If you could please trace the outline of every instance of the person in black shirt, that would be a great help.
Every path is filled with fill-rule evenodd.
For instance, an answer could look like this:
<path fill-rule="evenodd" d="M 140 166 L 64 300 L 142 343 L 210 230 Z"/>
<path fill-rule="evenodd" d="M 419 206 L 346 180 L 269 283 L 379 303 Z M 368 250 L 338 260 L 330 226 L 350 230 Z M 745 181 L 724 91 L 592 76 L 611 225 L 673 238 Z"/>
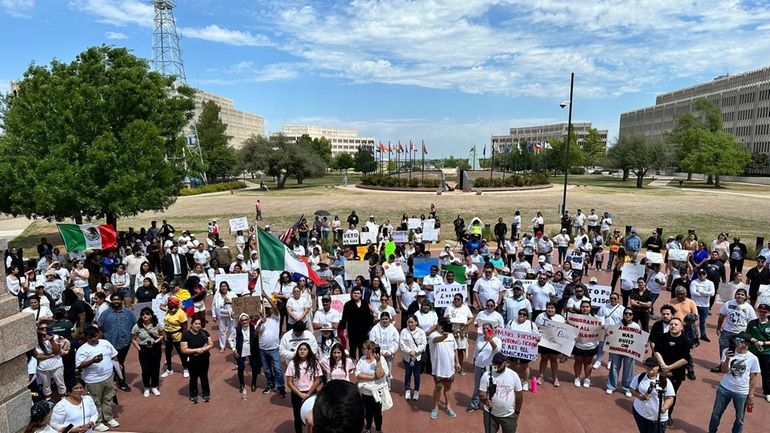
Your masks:
<path fill-rule="evenodd" d="M 732 281 L 736 273 L 742 273 L 743 269 L 744 261 L 747 253 L 747 249 L 746 245 L 740 242 L 740 237 L 736 236 L 733 240 L 733 242 L 729 247 L 730 279 Z"/>
<path fill-rule="evenodd" d="M 89 326 L 94 319 L 94 313 L 92 308 L 85 302 L 79 299 L 76 293 L 71 289 L 65 289 L 62 293 L 62 297 L 67 319 L 70 323 L 74 324 L 78 331 L 79 332 L 83 332 L 87 326 Z"/>
<path fill-rule="evenodd" d="M 42 258 L 45 254 L 46 252 L 51 253 L 53 250 L 53 245 L 49 243 L 45 237 L 44 237 L 40 239 L 40 244 L 37 245 L 37 249 L 38 255 Z"/>
<path fill-rule="evenodd" d="M 673 413 L 676 401 L 679 396 L 678 390 L 682 383 L 685 379 L 686 367 L 691 358 L 691 345 L 683 333 L 683 323 L 679 318 L 673 317 L 669 323 L 669 332 L 665 333 L 658 337 L 654 344 L 655 349 L 653 356 L 657 359 L 661 366 L 661 371 L 668 376 L 677 395 L 673 404 L 670 408 L 668 426 L 672 425 Z"/>
<path fill-rule="evenodd" d="M 649 331 L 650 310 L 652 306 L 652 293 L 646 288 L 646 280 L 642 277 L 637 280 L 637 288 L 631 290 L 629 297 L 629 306 L 634 312 L 634 321 L 640 324 L 640 326 L 645 332 Z"/>
<path fill-rule="evenodd" d="M 359 218 L 356 214 L 355 210 L 352 210 L 350 215 L 347 217 L 347 221 L 349 225 L 353 225 L 357 226 L 359 222 Z"/>
<path fill-rule="evenodd" d="M 670 320 L 675 316 L 676 312 L 673 306 L 666 304 L 660 307 L 661 319 L 655 322 L 650 329 L 649 342 L 652 351 L 654 352 L 656 340 L 661 337 L 664 333 L 669 332 L 669 328 Z"/>
<path fill-rule="evenodd" d="M 673 280 L 669 287 L 670 287 L 671 297 L 672 299 L 676 297 L 675 289 L 680 286 L 685 288 L 687 293 L 687 297 L 690 298 L 690 285 L 691 281 L 689 276 L 686 272 L 680 274 L 680 277 Z"/>
<path fill-rule="evenodd" d="M 766 258 L 760 254 L 756 259 L 756 266 L 747 271 L 746 275 L 747 283 L 749 286 L 749 301 L 753 307 L 756 302 L 760 285 L 770 284 L 770 270 L 766 265 Z"/>
<path fill-rule="evenodd" d="M 201 383 L 201 389 L 204 402 L 209 402 L 210 398 L 210 391 L 208 373 L 210 361 L 210 354 L 209 352 L 213 345 L 210 335 L 203 327 L 205 326 L 205 320 L 199 317 L 194 317 L 191 322 L 190 329 L 184 332 L 181 341 L 181 350 L 184 355 L 188 355 L 189 385 L 189 398 L 194 403 L 198 403 L 198 379 Z"/>
<path fill-rule="evenodd" d="M 502 248 L 504 243 L 507 232 L 507 224 L 503 222 L 503 217 L 499 217 L 497 223 L 494 227 L 494 233 L 498 244 L 498 248 Z"/>
<path fill-rule="evenodd" d="M 716 251 L 712 251 L 708 260 L 704 261 L 696 270 L 705 270 L 707 274 L 707 279 L 711 281 L 714 285 L 715 289 L 718 289 L 720 282 L 726 282 L 726 272 L 724 264 L 719 259 L 719 253 Z M 715 295 L 710 297 L 709 307 L 713 306 L 715 299 Z"/>
<path fill-rule="evenodd" d="M 645 245 L 648 252 L 660 253 L 662 246 L 662 240 L 659 235 L 658 231 L 653 231 L 651 236 L 646 239 Z"/>
<path fill-rule="evenodd" d="M 363 355 L 362 348 L 364 342 L 368 339 L 368 335 L 373 323 L 371 312 L 367 303 L 363 302 L 362 295 L 360 287 L 355 287 L 351 293 L 351 299 L 344 304 L 342 316 L 338 326 L 338 330 L 346 330 L 348 342 L 349 355 L 356 360 Z"/>

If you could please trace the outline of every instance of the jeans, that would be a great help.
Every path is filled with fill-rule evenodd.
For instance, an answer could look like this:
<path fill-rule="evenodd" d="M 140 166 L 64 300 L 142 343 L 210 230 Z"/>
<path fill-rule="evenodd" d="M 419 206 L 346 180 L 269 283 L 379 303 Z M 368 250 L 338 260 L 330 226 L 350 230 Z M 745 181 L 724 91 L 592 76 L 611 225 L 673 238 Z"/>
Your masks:
<path fill-rule="evenodd" d="M 602 359 L 604 354 L 604 344 L 605 344 L 604 340 L 600 340 L 598 345 L 597 348 L 597 353 L 595 359 L 597 361 L 601 362 Z"/>
<path fill-rule="evenodd" d="M 697 307 L 699 319 L 699 328 L 701 337 L 706 337 L 706 323 L 708 315 L 710 308 L 708 307 L 703 307 L 699 306 Z M 721 352 L 720 355 L 721 358 Z"/>
<path fill-rule="evenodd" d="M 759 354 L 757 356 L 759 361 L 761 372 L 761 378 L 763 394 L 766 395 L 770 395 L 770 354 Z"/>
<path fill-rule="evenodd" d="M 609 356 L 609 361 L 611 362 L 611 366 L 608 377 L 607 390 L 613 391 L 617 389 L 617 379 L 619 371 L 622 367 L 621 388 L 624 393 L 630 391 L 630 386 L 634 373 L 634 359 L 628 356 L 610 353 Z"/>
<path fill-rule="evenodd" d="M 268 350 L 260 349 L 260 356 L 264 370 L 265 375 L 267 382 L 267 388 L 278 388 L 280 392 L 285 392 L 284 375 L 280 360 L 279 348 L 274 348 L 276 349 Z"/>
<path fill-rule="evenodd" d="M 567 253 L 568 247 L 564 246 L 566 247 L 559 246 L 558 249 L 558 256 L 559 264 L 563 264 L 564 262 L 564 258 L 566 257 Z"/>
<path fill-rule="evenodd" d="M 248 356 L 244 357 L 236 357 L 237 369 L 237 373 L 240 386 L 243 387 L 245 382 L 244 378 L 244 374 L 246 363 L 247 357 L 251 369 L 252 375 L 252 386 L 255 387 L 256 385 L 258 376 L 261 368 L 260 359 L 254 356 Z"/>
<path fill-rule="evenodd" d="M 666 422 L 659 423 L 656 421 L 652 421 L 645 418 L 640 415 L 636 410 L 637 409 L 632 409 L 633 415 L 640 433 L 665 433 L 667 426 Z"/>
<path fill-rule="evenodd" d="M 210 356 L 191 356 L 188 361 L 189 375 L 189 395 L 192 399 L 198 396 L 198 379 L 201 383 L 201 391 L 204 398 L 210 396 L 210 391 L 208 373 L 210 362 Z"/>
<path fill-rule="evenodd" d="M 722 359 L 721 358 L 723 351 L 729 347 L 729 342 L 733 336 L 738 335 L 737 333 L 729 332 L 722 330 L 720 334 L 718 344 L 719 342 L 719 350 L 718 359 Z"/>
<path fill-rule="evenodd" d="M 655 303 L 658 298 L 660 295 L 660 293 L 651 293 L 652 303 L 650 309 L 650 310 L 654 315 L 655 307 Z"/>
<path fill-rule="evenodd" d="M 474 364 L 474 385 L 472 397 L 470 402 L 469 407 L 478 408 L 481 406 L 479 395 L 479 390 L 481 377 L 488 368 L 476 366 Z"/>
<path fill-rule="evenodd" d="M 155 344 L 150 347 L 143 346 L 141 347 L 138 355 L 141 369 L 141 373 L 144 389 L 157 388 L 159 385 L 159 376 L 161 360 L 161 344 Z"/>
<path fill-rule="evenodd" d="M 744 409 L 748 394 L 739 394 L 730 391 L 720 385 L 717 389 L 716 396 L 709 424 L 709 433 L 717 433 L 721 418 L 731 400 L 736 413 L 736 417 L 732 429 L 732 433 L 741 433 L 743 429 L 744 419 L 745 414 Z"/>
<path fill-rule="evenodd" d="M 405 372 L 405 390 L 411 390 L 411 382 L 412 376 L 414 379 L 414 390 L 419 392 L 420 385 L 422 361 L 415 360 L 413 365 L 410 364 L 410 362 L 405 360 L 404 362 Z"/>

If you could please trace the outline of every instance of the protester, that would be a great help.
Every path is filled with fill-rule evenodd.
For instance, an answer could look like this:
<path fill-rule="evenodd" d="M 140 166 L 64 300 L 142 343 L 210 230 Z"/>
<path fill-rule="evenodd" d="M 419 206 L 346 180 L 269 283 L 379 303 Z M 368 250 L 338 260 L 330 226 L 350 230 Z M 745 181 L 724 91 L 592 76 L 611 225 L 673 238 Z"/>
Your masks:
<path fill-rule="evenodd" d="M 239 385 L 239 389 L 242 394 L 246 394 L 244 375 L 245 367 L 248 360 L 252 375 L 251 386 L 251 391 L 256 393 L 257 387 L 257 379 L 261 369 L 261 359 L 259 351 L 259 336 L 255 327 L 251 324 L 251 320 L 249 315 L 245 313 L 241 313 L 238 318 L 237 323 L 231 334 L 229 342 L 236 360 Z M 220 329 L 220 334 L 224 333 Z"/>
<path fill-rule="evenodd" d="M 441 395 L 443 394 L 445 402 L 445 413 L 452 418 L 457 416 L 455 412 L 451 407 L 449 396 L 454 379 L 454 375 L 460 368 L 457 358 L 456 351 L 456 342 L 452 333 L 452 327 L 450 322 L 445 318 L 439 322 L 439 327 L 428 336 L 428 340 L 430 349 L 430 354 L 433 364 L 433 370 L 432 375 L 434 380 L 433 403 L 433 407 L 430 414 L 431 419 L 437 419 Z M 490 299 L 488 303 L 494 303 Z"/>
<path fill-rule="evenodd" d="M 314 394 L 320 386 L 323 373 L 314 353 L 309 344 L 305 342 L 299 344 L 292 360 L 288 362 L 285 374 L 287 386 L 291 392 L 291 401 L 294 417 L 294 429 L 295 433 L 303 433 L 303 422 L 300 413 L 302 402 Z"/>
<path fill-rule="evenodd" d="M 523 388 L 519 376 L 513 371 L 506 367 L 506 357 L 500 353 L 496 353 L 491 360 L 492 367 L 480 377 L 480 398 L 484 406 L 483 416 L 485 433 L 496 433 L 499 429 L 504 433 L 516 433 L 518 421 L 523 405 Z M 490 387 L 494 385 L 494 393 Z"/>
<path fill-rule="evenodd" d="M 168 309 L 164 317 L 165 350 L 166 370 L 160 377 L 165 378 L 174 373 L 172 363 L 172 354 L 175 347 L 180 359 L 184 377 L 189 377 L 189 372 L 187 364 L 187 356 L 184 355 L 181 349 L 181 342 L 183 333 L 187 330 L 187 316 L 184 310 L 180 309 L 180 302 L 178 298 L 169 296 L 167 305 Z"/>
<path fill-rule="evenodd" d="M 523 308 L 518 311 L 516 319 L 510 320 L 507 325 L 507 329 L 534 334 L 539 334 L 539 330 L 529 318 L 529 311 Z M 514 363 L 514 371 L 518 374 L 522 381 L 523 391 L 530 391 L 529 385 L 530 369 L 529 364 L 532 360 L 521 358 L 509 357 L 508 361 Z M 540 339 L 538 335 L 537 342 Z"/>
<path fill-rule="evenodd" d="M 189 371 L 189 399 L 194 404 L 198 403 L 198 382 L 200 379 L 202 397 L 204 402 L 210 402 L 210 390 L 208 373 L 210 361 L 210 350 L 213 346 L 212 340 L 208 332 L 204 329 L 205 325 L 205 319 L 196 317 L 191 320 L 189 329 L 182 334 L 181 343 L 181 352 L 189 357 L 187 362 Z"/>
<path fill-rule="evenodd" d="M 61 355 L 63 351 L 68 353 L 70 349 L 69 341 L 53 335 L 53 332 L 49 332 L 49 326 L 45 323 L 41 323 L 37 325 L 37 344 L 34 352 L 34 356 L 37 361 L 37 367 L 36 371 L 38 378 L 42 379 L 43 394 L 49 400 L 52 395 L 51 381 L 55 381 L 59 396 L 63 396 L 67 393 L 64 377 L 64 365 Z"/>
<path fill-rule="evenodd" d="M 382 432 L 382 412 L 384 403 L 392 405 L 390 394 L 387 384 L 387 377 L 390 373 L 384 359 L 381 357 L 379 347 L 373 342 L 368 340 L 362 343 L 363 352 L 361 357 L 356 365 L 355 375 L 364 404 L 365 412 L 365 423 L 364 427 L 365 431 L 371 431 L 373 423 L 377 432 Z"/>
<path fill-rule="evenodd" d="M 343 345 L 338 342 L 334 342 L 331 347 L 329 356 L 325 357 L 320 360 L 320 365 L 323 371 L 327 384 L 332 381 L 339 380 L 350 382 L 355 370 L 355 362 L 346 354 Z"/>
<path fill-rule="evenodd" d="M 232 349 L 236 348 L 231 343 L 232 337 L 236 323 L 233 318 L 232 300 L 237 297 L 230 291 L 229 283 L 222 281 L 219 286 L 219 289 L 213 298 L 212 305 L 212 319 L 215 324 L 218 324 L 219 339 L 218 340 L 220 353 L 224 352 L 227 343 L 229 342 Z"/>
<path fill-rule="evenodd" d="M 728 301 L 722 304 L 720 310 L 716 328 L 716 332 L 719 337 L 719 349 L 720 355 L 729 345 L 733 337 L 742 333 L 746 330 L 749 321 L 756 319 L 757 316 L 753 308 L 747 301 L 748 298 L 746 289 L 737 289 L 734 295 L 734 299 Z M 720 366 L 713 368 L 712 372 L 717 373 L 721 371 Z"/>
<path fill-rule="evenodd" d="M 400 345 L 405 373 L 405 377 L 404 381 L 405 391 L 404 396 L 406 400 L 418 400 L 421 380 L 422 359 L 430 354 L 424 354 L 427 344 L 427 339 L 425 331 L 418 326 L 418 320 L 416 316 L 412 315 L 407 318 L 407 327 L 401 330 L 400 337 Z M 414 389 L 412 393 L 411 383 L 412 377 L 414 380 Z"/>
<path fill-rule="evenodd" d="M 721 418 L 731 400 L 735 410 L 735 420 L 732 427 L 732 433 L 742 433 L 746 409 L 754 406 L 753 397 L 756 380 L 760 372 L 760 365 L 757 356 L 748 351 L 751 338 L 748 334 L 742 332 L 731 337 L 735 348 L 725 348 L 722 353 L 720 368 L 724 375 L 716 391 L 716 396 L 709 424 L 709 433 L 717 433 Z"/>
<path fill-rule="evenodd" d="M 363 354 L 362 350 L 362 346 L 367 337 L 373 322 L 371 313 L 368 307 L 362 300 L 360 288 L 354 288 L 351 293 L 351 299 L 344 304 L 342 316 L 339 323 L 338 329 L 345 331 L 348 341 L 349 355 L 354 358 L 358 358 Z"/>
<path fill-rule="evenodd" d="M 369 340 L 374 342 L 380 349 L 380 354 L 387 364 L 388 371 L 392 371 L 392 363 L 394 355 L 399 347 L 399 332 L 391 322 L 391 318 L 389 313 L 383 312 L 377 325 L 373 326 L 369 333 Z M 388 388 L 391 389 L 391 374 L 387 375 Z"/>
<path fill-rule="evenodd" d="M 544 383 L 545 370 L 549 362 L 550 363 L 553 382 L 554 387 L 559 387 L 560 383 L 558 377 L 558 358 L 559 352 L 541 345 L 537 348 L 541 358 L 539 369 L 539 376 L 537 380 L 538 385 Z M 540 328 L 547 326 L 550 321 L 561 323 L 565 323 L 565 318 L 556 313 L 556 305 L 552 302 L 548 302 L 544 312 L 540 313 L 535 319 L 534 324 Z"/>
<path fill-rule="evenodd" d="M 647 371 L 635 377 L 631 382 L 632 393 L 635 398 L 632 411 L 635 420 L 640 433 L 652 433 L 665 432 L 668 425 L 669 409 L 674 403 L 675 390 L 670 380 L 661 374 L 661 367 L 658 359 L 650 357 L 643 364 Z"/>
<path fill-rule="evenodd" d="M 82 377 L 89 394 L 92 398 L 98 412 L 96 423 L 93 427 L 96 431 L 106 431 L 110 428 L 117 428 L 121 424 L 113 417 L 112 410 L 113 399 L 115 395 L 115 386 L 113 376 L 113 360 L 117 360 L 118 352 L 108 340 L 99 339 L 99 332 L 96 327 L 88 326 L 84 332 L 86 343 L 78 348 L 76 354 L 76 366 L 82 370 Z"/>
<path fill-rule="evenodd" d="M 502 347 L 502 342 L 500 338 L 495 336 L 494 326 L 488 322 L 483 322 L 480 336 L 480 341 L 477 341 L 476 352 L 474 358 L 474 385 L 472 397 L 466 412 L 472 412 L 479 409 L 481 404 L 479 394 L 480 386 L 479 386 L 481 378 L 484 373 L 492 364 L 492 359 L 495 354 L 499 352 Z"/>
<path fill-rule="evenodd" d="M 770 305 L 766 304 L 761 304 L 757 306 L 758 318 L 749 322 L 746 332 L 750 337 L 751 344 L 748 349 L 757 357 L 760 365 L 762 384 L 762 391 L 767 402 L 770 403 L 770 321 L 768 318 L 770 315 Z"/>
<path fill-rule="evenodd" d="M 284 383 L 284 374 L 281 362 L 280 349 L 280 315 L 279 308 L 269 295 L 267 297 L 263 291 L 263 299 L 267 300 L 269 307 L 266 311 L 266 315 L 257 322 L 256 326 L 256 330 L 259 335 L 259 352 L 267 383 L 262 393 L 267 394 L 277 389 L 281 399 L 286 397 L 286 393 Z"/>
<path fill-rule="evenodd" d="M 124 300 L 122 295 L 118 293 L 114 293 L 110 296 L 111 308 L 105 311 L 100 317 L 98 322 L 99 326 L 103 333 L 105 339 L 110 342 L 117 351 L 117 360 L 120 366 L 121 372 L 118 376 L 118 387 L 123 391 L 128 391 L 129 389 L 125 379 L 125 361 L 131 346 L 131 336 L 133 327 L 137 323 L 137 319 L 133 312 L 124 306 Z"/>
<path fill-rule="evenodd" d="M 661 371 L 666 374 L 674 389 L 677 394 L 681 385 L 685 381 L 686 368 L 691 359 L 691 344 L 683 332 L 683 324 L 681 320 L 677 318 L 672 318 L 669 323 L 669 332 L 665 333 L 655 341 L 654 345 L 655 349 L 652 356 L 657 360 Z M 670 405 L 670 411 L 667 423 L 669 426 L 673 425 L 673 413 L 676 402 L 676 397 Z"/>
<path fill-rule="evenodd" d="M 160 396 L 159 385 L 159 380 L 162 351 L 162 343 L 165 337 L 163 329 L 151 308 L 145 307 L 140 311 L 140 316 L 136 323 L 132 328 L 131 333 L 132 337 L 131 342 L 137 350 L 141 369 L 142 382 L 144 387 L 143 396 L 148 398 L 151 393 L 156 396 Z"/>
<path fill-rule="evenodd" d="M 706 334 L 706 323 L 710 308 L 710 297 L 714 296 L 715 292 L 715 285 L 711 280 L 707 279 L 707 271 L 701 268 L 698 272 L 698 279 L 692 281 L 690 287 L 691 298 L 696 304 L 698 311 L 699 323 L 700 339 L 707 342 L 711 341 Z"/>
<path fill-rule="evenodd" d="M 103 424 L 98 422 L 100 415 L 92 395 L 86 395 L 86 384 L 82 379 L 77 379 L 71 388 L 69 394 L 63 398 L 54 406 L 49 424 L 58 432 L 60 432 L 70 425 L 74 426 L 70 431 L 85 433 L 91 433 L 95 430 L 101 432 L 110 429 Z"/>
<path fill-rule="evenodd" d="M 609 372 L 606 390 L 606 394 L 612 394 L 618 387 L 617 378 L 622 368 L 621 384 L 621 389 L 626 397 L 631 397 L 631 383 L 634 372 L 635 359 L 631 356 L 612 353 L 609 356 Z M 618 326 L 636 329 L 640 329 L 639 325 L 632 320 L 633 316 L 633 310 L 626 308 L 623 312 L 623 318 L 616 324 Z"/>

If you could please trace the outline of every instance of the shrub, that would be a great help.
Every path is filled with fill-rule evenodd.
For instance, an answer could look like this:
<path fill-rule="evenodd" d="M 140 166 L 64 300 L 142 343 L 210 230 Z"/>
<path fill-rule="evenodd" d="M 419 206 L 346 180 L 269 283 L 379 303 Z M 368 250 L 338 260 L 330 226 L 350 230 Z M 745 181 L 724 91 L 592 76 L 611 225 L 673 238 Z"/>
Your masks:
<path fill-rule="evenodd" d="M 242 181 L 234 181 L 230 182 L 226 182 L 204 185 L 199 187 L 193 188 L 184 188 L 179 191 L 179 196 L 188 196 L 206 193 L 225 191 L 232 189 L 239 189 L 246 188 L 246 183 Z"/>
<path fill-rule="evenodd" d="M 473 187 L 488 187 L 489 185 L 488 179 L 483 177 L 480 177 L 473 180 Z"/>
<path fill-rule="evenodd" d="M 569 169 L 570 174 L 581 175 L 585 174 L 586 173 L 586 169 L 583 167 L 573 167 Z"/>

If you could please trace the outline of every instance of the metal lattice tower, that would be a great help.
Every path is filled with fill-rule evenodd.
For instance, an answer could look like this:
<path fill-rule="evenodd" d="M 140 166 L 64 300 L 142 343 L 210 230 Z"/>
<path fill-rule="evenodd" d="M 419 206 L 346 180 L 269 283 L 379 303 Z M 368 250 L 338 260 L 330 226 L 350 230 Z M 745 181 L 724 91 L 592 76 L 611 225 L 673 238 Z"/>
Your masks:
<path fill-rule="evenodd" d="M 152 62 L 153 67 L 156 71 L 165 76 L 175 75 L 179 83 L 186 83 L 182 53 L 179 43 L 179 37 L 177 32 L 173 10 L 175 6 L 175 1 L 171 0 L 151 0 L 154 7 L 154 24 L 152 54 L 153 55 Z"/>
<path fill-rule="evenodd" d="M 154 7 L 154 25 L 152 49 L 153 56 L 151 64 L 153 69 L 164 76 L 175 76 L 177 84 L 186 84 L 186 78 L 182 53 L 179 43 L 179 36 L 177 32 L 173 10 L 176 1 L 170 0 L 149 0 Z M 203 167 L 203 158 L 194 119 L 187 127 L 185 132 L 187 145 L 184 150 L 183 162 L 186 172 L 189 168 L 188 159 L 197 160 Z M 203 183 L 207 182 L 205 172 L 195 173 Z M 184 182 L 190 185 L 191 181 L 189 174 Z"/>

